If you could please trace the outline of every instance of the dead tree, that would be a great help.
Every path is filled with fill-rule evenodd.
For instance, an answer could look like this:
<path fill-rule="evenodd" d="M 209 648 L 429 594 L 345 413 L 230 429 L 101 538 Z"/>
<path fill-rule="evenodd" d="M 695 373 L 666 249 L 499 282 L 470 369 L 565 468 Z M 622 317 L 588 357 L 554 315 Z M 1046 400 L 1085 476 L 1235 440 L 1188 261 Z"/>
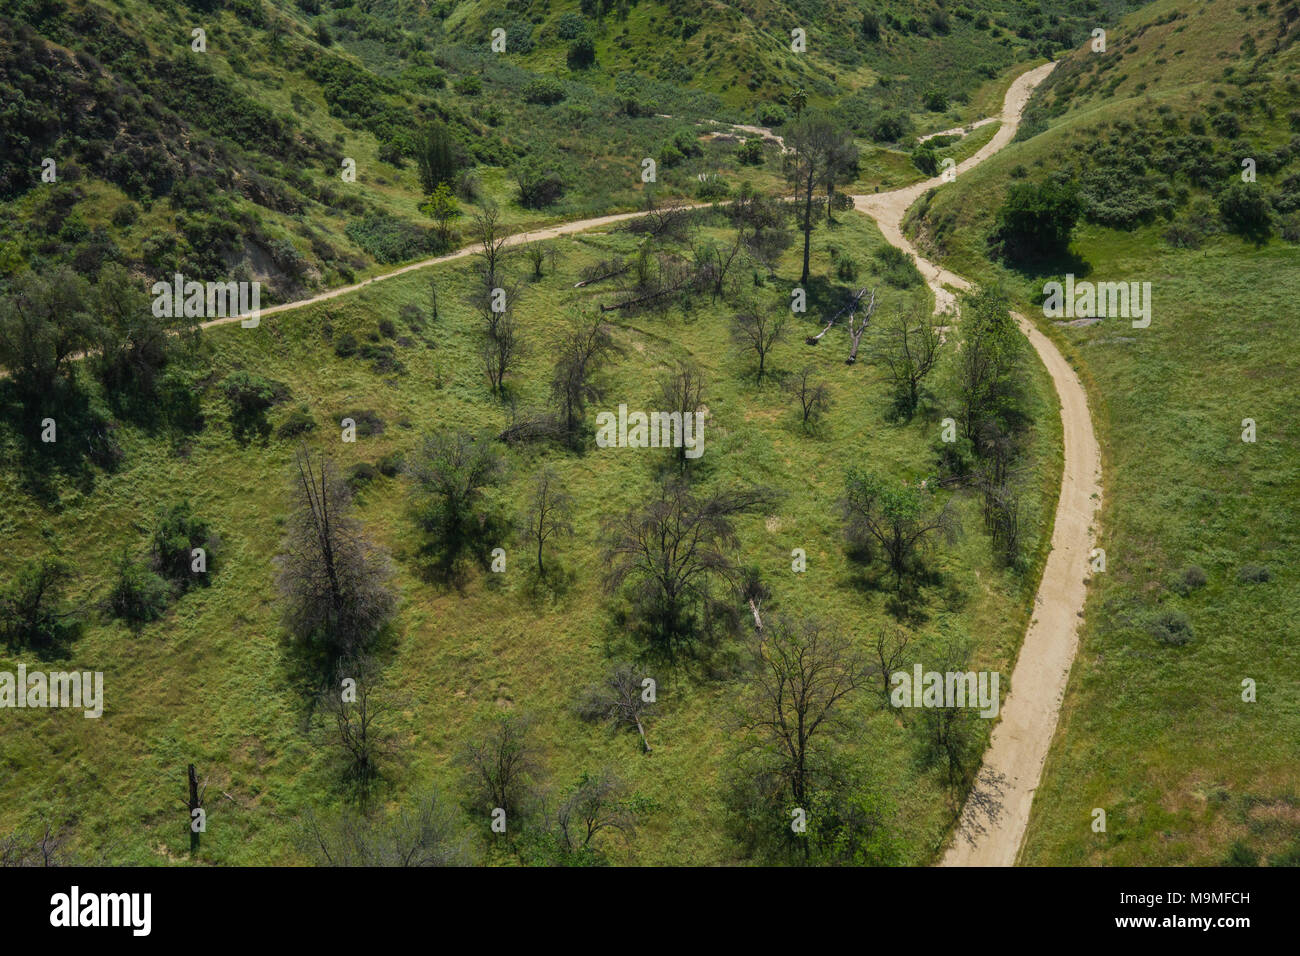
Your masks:
<path fill-rule="evenodd" d="M 862 336 L 868 326 L 875 307 L 875 291 L 872 290 L 870 301 L 859 322 L 855 323 L 856 305 L 864 290 L 860 290 L 850 308 L 848 326 L 852 341 L 852 346 L 846 364 L 855 364 Z"/>
<path fill-rule="evenodd" d="M 577 705 L 578 715 L 587 721 L 605 721 L 614 726 L 626 725 L 635 728 L 640 736 L 645 754 L 651 751 L 642 720 L 654 711 L 653 694 L 648 691 L 653 682 L 645 673 L 628 663 L 618 665 L 600 682 L 585 689 Z"/>
<path fill-rule="evenodd" d="M 840 317 L 847 313 L 852 317 L 862 296 L 866 294 L 867 290 L 865 286 L 856 293 L 845 307 L 831 317 L 822 331 L 815 336 L 811 336 L 806 339 L 806 344 L 817 345 L 822 337 L 829 331 Z M 872 295 L 872 309 L 874 309 L 874 289 Z"/>

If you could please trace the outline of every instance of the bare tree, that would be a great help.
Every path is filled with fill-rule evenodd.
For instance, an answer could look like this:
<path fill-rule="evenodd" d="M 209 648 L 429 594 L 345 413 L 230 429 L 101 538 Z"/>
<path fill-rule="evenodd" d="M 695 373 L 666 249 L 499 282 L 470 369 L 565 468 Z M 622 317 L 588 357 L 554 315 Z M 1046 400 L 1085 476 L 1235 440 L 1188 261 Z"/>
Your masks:
<path fill-rule="evenodd" d="M 391 568 L 388 556 L 367 539 L 359 522 L 351 517 L 351 494 L 345 482 L 337 478 L 331 461 L 322 457 L 319 468 L 314 468 L 309 453 L 302 449 L 297 456 L 294 501 L 278 562 L 278 585 L 284 607 L 284 626 L 304 646 L 332 661 L 360 653 L 391 618 L 397 602 L 391 588 Z"/>
<path fill-rule="evenodd" d="M 771 308 L 752 301 L 733 317 L 732 335 L 736 342 L 753 350 L 758 358 L 757 380 L 761 385 L 766 369 L 766 359 L 776 344 L 783 338 L 789 311 L 782 306 Z"/>
<path fill-rule="evenodd" d="M 700 615 L 709 602 L 709 583 L 716 576 L 733 583 L 736 567 L 731 556 L 737 542 L 732 522 L 736 516 L 758 510 L 774 500 L 773 493 L 763 488 L 720 491 L 702 499 L 694 496 L 685 480 L 671 478 L 660 482 L 652 499 L 643 507 L 606 522 L 604 536 L 611 542 L 603 555 L 609 569 L 605 584 L 612 591 L 631 581 L 636 585 L 634 600 L 639 617 L 638 627 L 653 652 L 671 661 L 692 650 L 698 634 Z"/>
<path fill-rule="evenodd" d="M 687 416 L 704 410 L 704 398 L 705 378 L 700 368 L 692 363 L 679 361 L 673 371 L 659 380 L 661 409 L 670 414 L 680 414 L 684 423 Z M 684 441 L 681 446 L 671 450 L 680 470 L 685 471 L 690 461 L 686 456 L 686 449 Z"/>
<path fill-rule="evenodd" d="M 876 634 L 873 644 L 876 661 L 874 667 L 880 676 L 882 684 L 882 693 L 887 702 L 891 690 L 890 683 L 891 675 L 905 662 L 907 648 L 912 644 L 913 634 L 900 627 L 882 627 Z"/>
<path fill-rule="evenodd" d="M 551 383 L 551 396 L 559 404 L 562 423 L 571 444 L 577 444 L 579 427 L 588 402 L 598 400 L 603 392 L 597 376 L 608 357 L 618 351 L 612 337 L 612 328 L 596 315 L 579 318 L 561 340 L 556 350 L 556 360 Z"/>
<path fill-rule="evenodd" d="M 524 521 L 524 529 L 530 541 L 536 543 L 538 575 L 544 576 L 543 553 L 546 542 L 556 537 L 572 536 L 572 497 L 564 491 L 560 481 L 553 469 L 544 466 L 538 473 L 531 500 L 531 507 Z"/>
<path fill-rule="evenodd" d="M 464 769 L 466 791 L 474 807 L 490 811 L 500 809 L 505 811 L 507 821 L 522 819 L 531 811 L 541 770 L 540 756 L 532 737 L 532 719 L 519 714 L 501 714 L 490 721 L 485 729 L 460 752 L 458 760 Z"/>
<path fill-rule="evenodd" d="M 815 372 L 812 367 L 806 366 L 788 380 L 785 387 L 798 404 L 802 427 L 806 430 L 815 427 L 831 405 L 831 399 L 829 389 L 825 384 L 815 379 Z"/>
<path fill-rule="evenodd" d="M 759 755 L 767 770 L 779 776 L 796 807 L 807 808 L 813 791 L 821 783 L 826 770 L 825 751 L 821 745 L 835 725 L 842 703 L 867 681 L 867 668 L 845 637 L 816 622 L 775 618 L 750 640 L 751 675 L 748 680 L 741 726 L 753 735 L 748 748 Z"/>
<path fill-rule="evenodd" d="M 480 355 L 493 392 L 500 395 L 504 389 L 504 380 L 518 360 L 522 351 L 515 318 L 515 306 L 520 290 L 513 284 L 497 284 L 505 279 L 490 279 L 486 274 L 471 301 L 481 316 L 480 336 Z"/>
<path fill-rule="evenodd" d="M 590 721 L 606 721 L 613 725 L 634 727 L 640 736 L 644 752 L 648 753 L 651 749 L 645 732 L 644 718 L 653 713 L 655 706 L 654 702 L 646 698 L 647 688 L 644 683 L 649 679 L 646 672 L 628 663 L 623 663 L 616 666 L 605 679 L 586 688 L 580 697 L 577 708 L 580 717 Z"/>
<path fill-rule="evenodd" d="M 474 239 L 478 246 L 477 257 L 481 265 L 480 273 L 489 288 L 498 284 L 507 250 L 508 236 L 501 221 L 500 210 L 492 201 L 485 201 L 473 216 L 471 228 Z"/>
<path fill-rule="evenodd" d="M 871 297 L 867 306 L 859 317 L 857 307 L 863 294 L 867 291 L 864 289 L 859 291 L 855 297 L 849 310 L 848 327 L 852 343 L 850 353 L 845 364 L 855 364 L 860 345 L 861 339 L 875 310 L 875 291 L 871 290 Z"/>
<path fill-rule="evenodd" d="M 894 388 L 894 406 L 898 414 L 910 420 L 920 403 L 922 383 L 937 363 L 943 338 L 929 314 L 916 315 L 901 311 L 895 313 L 884 327 L 874 355 L 875 360 L 886 368 Z"/>
<path fill-rule="evenodd" d="M 391 814 L 363 813 L 349 808 L 334 820 L 322 822 L 310 810 L 306 815 L 301 836 L 306 851 L 322 865 L 334 867 L 382 866 L 387 867 L 435 867 L 472 865 L 475 861 L 472 835 L 458 811 L 435 791 L 431 791 L 413 806 L 405 806 Z"/>
<path fill-rule="evenodd" d="M 381 759 L 395 752 L 395 739 L 388 727 L 390 708 L 375 691 L 375 667 L 368 657 L 362 657 L 338 663 L 334 685 L 322 690 L 320 699 L 321 709 L 335 730 L 334 741 L 348 760 L 348 775 L 364 792 L 379 776 Z"/>
<path fill-rule="evenodd" d="M 556 828 L 562 845 L 569 852 L 591 849 L 592 840 L 601 832 L 611 830 L 620 832 L 626 839 L 635 832 L 634 818 L 622 800 L 623 784 L 613 772 L 607 768 L 596 774 L 584 773 L 574 788 L 559 805 L 556 815 Z"/>

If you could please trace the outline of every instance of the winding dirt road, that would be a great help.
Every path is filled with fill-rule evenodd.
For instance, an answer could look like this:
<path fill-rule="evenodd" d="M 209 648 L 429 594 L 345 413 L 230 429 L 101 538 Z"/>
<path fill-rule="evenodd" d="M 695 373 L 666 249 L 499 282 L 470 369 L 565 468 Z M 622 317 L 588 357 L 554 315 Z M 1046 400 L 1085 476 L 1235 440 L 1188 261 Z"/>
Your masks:
<path fill-rule="evenodd" d="M 1015 864 L 1024 837 L 1032 803 L 1056 727 L 1061 703 L 1078 642 L 1078 629 L 1083 613 L 1094 538 L 1094 517 L 1101 500 L 1101 461 L 1084 388 L 1072 367 L 1050 340 L 1021 315 L 1014 316 L 1047 369 L 1059 398 L 1063 426 L 1064 466 L 1049 555 L 1034 603 L 1033 615 L 1019 653 L 1008 693 L 973 791 L 964 808 L 958 829 L 941 863 L 945 866 L 1007 866 Z M 936 312 L 955 311 L 954 289 L 968 290 L 970 282 L 922 258 L 900 231 L 905 211 L 929 189 L 945 185 L 940 177 L 891 192 L 854 197 L 856 208 L 872 216 L 889 242 L 916 256 L 917 265 L 936 295 Z M 1055 66 L 1047 63 L 1018 77 L 1007 92 L 1000 127 L 990 142 L 957 167 L 957 176 L 995 154 L 1012 140 L 1031 92 Z"/>
<path fill-rule="evenodd" d="M 1084 389 L 1073 369 L 1050 340 L 1021 315 L 1014 316 L 1050 374 L 1060 401 L 1064 446 L 1064 466 L 1049 555 L 1006 698 L 973 791 L 942 865 L 1014 865 L 1024 836 L 1032 802 L 1058 721 L 1060 705 L 1077 645 L 1077 634 L 1084 607 L 1095 512 L 1101 502 L 1101 462 Z M 917 257 L 915 262 L 936 296 L 936 312 L 957 311 L 953 289 L 968 290 L 970 282 L 922 258 L 900 231 L 905 212 L 926 190 L 946 185 L 940 177 L 889 192 L 854 196 L 855 207 L 873 218 L 888 241 Z M 1006 93 L 1000 127 L 989 143 L 955 168 L 958 176 L 1004 148 L 1013 138 L 1030 94 L 1055 66 L 1047 63 L 1018 77 Z M 475 247 L 468 246 L 452 253 L 413 263 L 359 283 L 261 310 L 262 317 L 345 295 L 369 285 L 472 254 Z M 506 245 L 515 246 L 591 230 L 645 215 L 633 212 L 576 221 L 509 236 Z M 242 321 L 236 316 L 202 323 L 206 327 Z"/>

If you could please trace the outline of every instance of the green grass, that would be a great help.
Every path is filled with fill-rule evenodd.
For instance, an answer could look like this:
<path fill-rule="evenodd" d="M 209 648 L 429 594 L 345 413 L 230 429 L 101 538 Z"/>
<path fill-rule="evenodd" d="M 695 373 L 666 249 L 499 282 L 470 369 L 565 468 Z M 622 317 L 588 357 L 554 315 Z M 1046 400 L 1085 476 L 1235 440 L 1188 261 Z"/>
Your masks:
<path fill-rule="evenodd" d="M 209 781 L 209 819 L 201 860 L 225 864 L 303 862 L 292 840 L 303 812 L 336 807 L 346 799 L 327 739 L 307 726 L 306 700 L 285 654 L 274 595 L 272 562 L 281 538 L 294 444 L 236 446 L 214 387 L 202 400 L 210 424 L 181 447 L 128 426 L 119 430 L 126 457 L 120 472 L 94 475 L 91 488 L 62 484 L 57 505 L 46 511 L 26 495 L 8 469 L 0 479 L 7 502 L 0 576 L 7 577 L 24 557 L 56 545 L 78 565 L 77 594 L 90 601 L 106 589 L 111 557 L 125 544 L 143 552 L 143 529 L 158 505 L 187 496 L 224 540 L 212 586 L 180 598 L 164 619 L 135 632 L 95 619 L 63 665 L 105 671 L 106 713 L 98 722 L 60 711 L 12 713 L 0 744 L 0 833 L 29 826 L 42 813 L 71 827 L 74 849 L 100 853 L 110 861 L 150 864 L 182 859 L 187 838 L 181 800 L 187 762 Z M 612 624 L 610 599 L 601 591 L 600 520 L 636 505 L 651 484 L 653 458 L 630 450 L 528 448 L 511 454 L 511 478 L 498 500 L 517 512 L 537 466 L 551 464 L 576 502 L 575 536 L 554 551 L 575 584 L 559 598 L 529 597 L 526 548 L 508 541 L 507 573 L 474 575 L 461 592 L 428 584 L 413 570 L 414 527 L 407 512 L 407 478 L 379 478 L 359 496 L 359 516 L 395 557 L 402 602 L 394 637 L 384 649 L 383 695 L 397 704 L 402 757 L 389 763 L 383 798 L 396 803 L 431 783 L 458 792 L 450 760 L 476 717 L 505 707 L 537 713 L 554 790 L 564 790 L 582 771 L 612 765 L 651 806 L 629 846 L 605 843 L 616 863 L 729 863 L 737 854 L 725 837 L 719 787 L 737 684 L 659 671 L 660 713 L 647 728 L 655 751 L 643 758 L 634 737 L 580 724 L 570 710 L 576 693 L 631 647 Z M 801 340 L 821 323 L 803 317 L 773 359 L 781 371 L 813 363 L 830 385 L 836 402 L 820 434 L 805 437 L 776 388 L 754 386 L 750 360 L 727 341 L 725 308 L 704 302 L 692 314 L 616 319 L 620 358 L 604 406 L 649 406 L 657 373 L 686 355 L 705 367 L 710 415 L 699 477 L 709 485 L 756 480 L 787 493 L 774 512 L 740 521 L 741 557 L 762 567 L 774 590 L 770 608 L 830 620 L 861 645 L 890 620 L 882 593 L 862 590 L 846 557 L 835 505 L 852 464 L 912 479 L 931 473 L 937 422 L 923 415 L 907 426 L 886 421 L 887 387 L 870 364 L 844 365 L 848 338 L 837 328 L 814 349 Z M 506 412 L 490 399 L 474 350 L 473 319 L 450 291 L 466 277 L 464 262 L 421 271 L 324 304 L 267 317 L 256 331 L 230 326 L 209 331 L 214 380 L 240 366 L 289 385 L 294 395 L 272 420 L 305 403 L 319 423 L 310 443 L 329 452 L 341 468 L 413 446 L 422 431 L 445 426 L 501 428 Z M 1037 422 L 1026 468 L 1033 571 L 1021 577 L 994 566 L 974 498 L 958 501 L 966 535 L 934 558 L 943 582 L 925 590 L 923 636 L 967 635 L 975 642 L 975 667 L 1009 672 L 1025 626 L 1047 540 L 1060 463 L 1059 423 L 1046 374 L 1035 365 L 1032 380 Z M 916 765 L 914 735 L 894 715 L 865 698 L 853 712 L 852 748 L 899 810 L 893 825 L 910 863 L 929 863 L 948 836 L 952 813 L 938 776 Z M 635 247 L 631 235 L 610 232 L 563 239 L 560 272 L 528 285 L 520 310 L 530 351 L 512 385 L 523 407 L 544 402 L 550 347 L 568 316 L 614 298 L 610 288 L 572 289 L 580 266 Z M 406 374 L 384 377 L 359 359 L 338 359 L 322 331 L 326 322 L 363 340 L 381 316 L 393 318 L 413 343 L 399 350 Z M 815 233 L 815 269 L 825 271 L 831 242 L 863 267 L 884 240 L 866 218 L 846 212 L 836 227 Z M 444 317 L 423 342 L 397 319 L 402 304 L 422 303 L 430 275 L 442 283 Z M 387 422 L 383 434 L 343 445 L 335 428 L 344 410 L 372 408 Z M 774 294 L 783 295 L 797 273 L 797 247 L 784 261 Z M 880 316 L 904 303 L 906 294 L 882 286 Z M 808 572 L 791 574 L 790 552 L 807 549 Z"/>

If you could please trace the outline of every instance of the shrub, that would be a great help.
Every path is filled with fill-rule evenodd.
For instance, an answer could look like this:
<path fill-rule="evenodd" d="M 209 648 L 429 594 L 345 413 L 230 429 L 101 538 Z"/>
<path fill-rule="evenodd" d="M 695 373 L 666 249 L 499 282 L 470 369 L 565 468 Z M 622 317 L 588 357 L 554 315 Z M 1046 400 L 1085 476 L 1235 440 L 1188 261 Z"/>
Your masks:
<path fill-rule="evenodd" d="M 685 158 L 682 152 L 670 143 L 663 146 L 660 151 L 658 158 L 658 165 L 662 168 L 669 169 L 679 165 L 683 162 Z"/>
<path fill-rule="evenodd" d="M 563 40 L 573 40 L 586 32 L 587 28 L 587 22 L 584 17 L 570 11 L 561 15 L 556 22 L 556 35 Z"/>
<path fill-rule="evenodd" d="M 584 34 L 573 41 L 567 52 L 566 61 L 570 69 L 586 69 L 593 65 L 596 59 L 596 50 L 594 41 L 591 36 Z"/>
<path fill-rule="evenodd" d="M 912 288 L 922 284 L 923 278 L 911 255 L 892 245 L 879 247 L 873 254 L 874 261 L 873 271 L 881 274 L 887 284 L 902 289 Z"/>
<path fill-rule="evenodd" d="M 364 462 L 355 464 L 351 467 L 346 480 L 350 487 L 355 490 L 369 483 L 378 477 L 380 473 L 374 465 Z"/>
<path fill-rule="evenodd" d="M 767 103 L 760 106 L 758 112 L 759 126 L 772 127 L 784 125 L 788 121 L 788 116 L 783 106 L 775 103 Z"/>
<path fill-rule="evenodd" d="M 741 145 L 737 152 L 737 161 L 743 165 L 760 165 L 764 163 L 765 159 L 761 141 L 755 138 L 748 140 Z"/>
<path fill-rule="evenodd" d="M 1271 580 L 1271 571 L 1266 567 L 1252 564 L 1242 565 L 1238 572 L 1237 579 L 1240 583 L 1266 583 Z"/>
<path fill-rule="evenodd" d="M 403 470 L 405 459 L 403 454 L 399 451 L 392 451 L 383 456 L 379 461 L 377 465 L 379 472 L 387 477 L 394 477 L 399 474 Z"/>
<path fill-rule="evenodd" d="M 277 430 L 278 437 L 287 439 L 294 438 L 313 431 L 316 427 L 316 422 L 305 405 L 292 411 L 286 419 Z"/>
<path fill-rule="evenodd" d="M 354 335 L 348 331 L 336 337 L 334 344 L 334 350 L 337 357 L 344 358 L 350 357 L 357 352 L 357 341 Z"/>
<path fill-rule="evenodd" d="M 926 110 L 932 112 L 944 112 L 948 107 L 948 103 L 946 95 L 940 91 L 934 90 L 930 90 L 925 93 L 923 97 L 923 104 Z"/>
<path fill-rule="evenodd" d="M 476 96 L 480 94 L 482 90 L 482 80 L 476 75 L 470 74 L 459 77 L 454 85 L 454 89 L 462 95 L 469 96 Z"/>
<path fill-rule="evenodd" d="M 927 142 L 916 147 L 911 154 L 911 160 L 918 169 L 929 176 L 934 176 L 938 170 L 939 160 L 934 148 Z"/>
<path fill-rule="evenodd" d="M 1206 574 L 1200 567 L 1192 565 L 1186 568 L 1180 573 L 1173 585 L 1173 589 L 1183 596 L 1186 596 L 1192 592 L 1205 586 L 1207 582 Z"/>
<path fill-rule="evenodd" d="M 220 541 L 211 531 L 206 521 L 194 514 L 190 502 L 183 500 L 159 511 L 151 537 L 150 562 L 152 570 L 185 588 L 194 584 L 208 585 L 214 567 L 214 558 Z M 194 549 L 203 548 L 205 570 L 197 572 L 194 568 L 195 558 Z"/>
<path fill-rule="evenodd" d="M 538 209 L 550 205 L 559 199 L 563 191 L 563 184 L 558 174 L 535 163 L 526 163 L 517 170 L 516 175 L 519 191 L 519 201 L 525 208 Z"/>
<path fill-rule="evenodd" d="M 1050 181 L 1042 183 L 1016 183 L 1011 185 L 997 215 L 996 239 L 1010 258 L 1023 259 L 1059 255 L 1067 252 L 1072 232 L 1082 212 L 1082 204 L 1076 185 Z"/>
<path fill-rule="evenodd" d="M 106 598 L 106 608 L 113 617 L 124 620 L 134 626 L 158 619 L 164 613 L 171 594 L 170 585 L 162 578 L 145 567 L 124 551 L 119 560 L 116 578 Z"/>
<path fill-rule="evenodd" d="M 1167 610 L 1157 614 L 1148 621 L 1147 630 L 1157 641 L 1168 646 L 1179 647 L 1188 644 L 1193 636 L 1192 624 L 1184 613 L 1177 610 Z"/>
<path fill-rule="evenodd" d="M 1256 184 L 1237 181 L 1225 188 L 1216 198 L 1221 218 L 1229 230 L 1246 238 L 1262 242 L 1271 234 L 1273 223 L 1272 207 L 1262 189 Z"/>
<path fill-rule="evenodd" d="M 558 80 L 548 77 L 540 77 L 531 81 L 524 87 L 523 96 L 527 102 L 537 104 L 552 105 L 561 101 L 565 98 L 565 92 L 563 86 Z"/>

